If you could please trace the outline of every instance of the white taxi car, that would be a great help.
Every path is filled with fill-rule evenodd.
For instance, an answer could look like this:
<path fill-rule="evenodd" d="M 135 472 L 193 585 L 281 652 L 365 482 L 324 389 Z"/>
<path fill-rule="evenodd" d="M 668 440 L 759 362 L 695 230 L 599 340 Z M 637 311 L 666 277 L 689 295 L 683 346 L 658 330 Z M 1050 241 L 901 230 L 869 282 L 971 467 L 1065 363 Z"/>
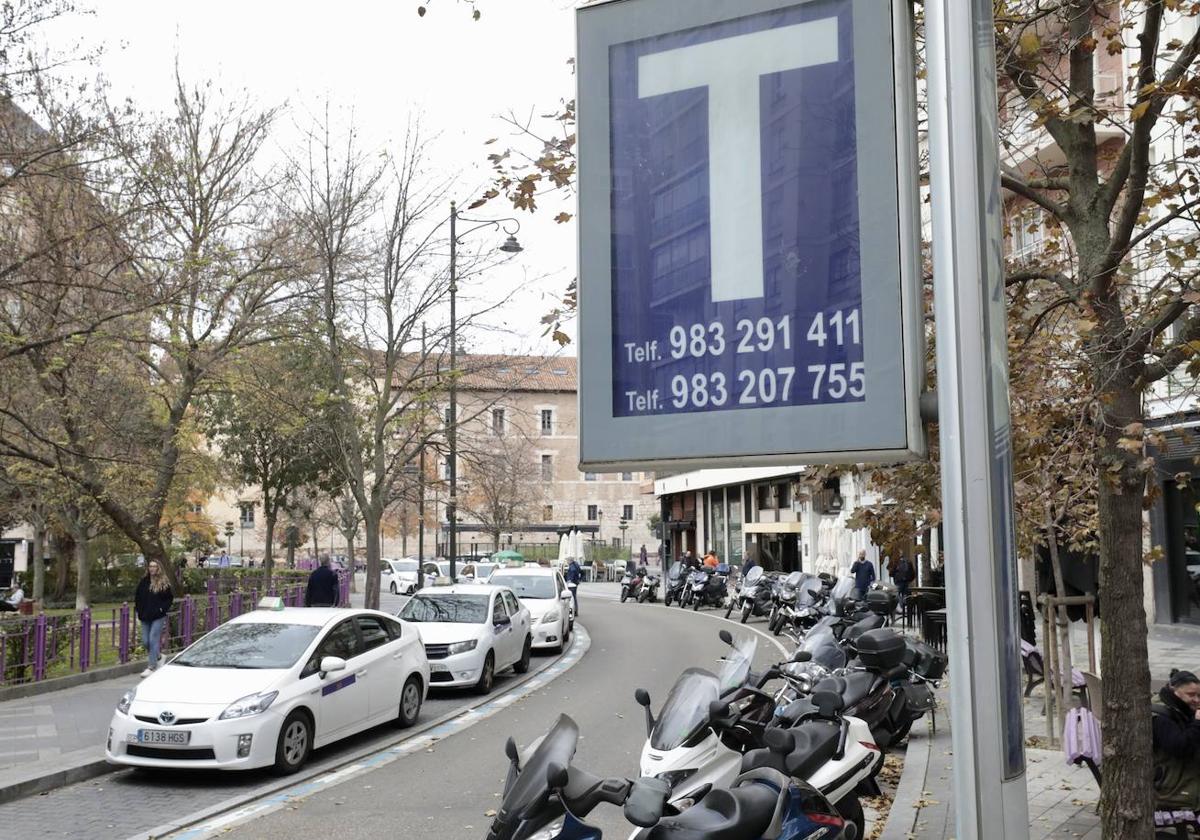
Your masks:
<path fill-rule="evenodd" d="M 574 603 L 570 592 L 561 574 L 556 569 L 533 566 L 497 569 L 489 580 L 491 584 L 510 587 L 531 613 L 533 624 L 533 648 L 548 648 L 561 651 L 569 639 L 574 625 Z"/>
<path fill-rule="evenodd" d="M 272 766 L 280 773 L 291 773 L 303 766 L 313 749 L 390 720 L 406 727 L 416 722 L 430 682 L 429 666 L 418 631 L 395 617 L 373 610 L 326 608 L 283 608 L 281 599 L 264 599 L 262 608 L 235 618 L 202 637 L 122 697 L 113 715 L 107 739 L 106 758 L 110 763 L 135 766 L 210 769 L 243 769 Z"/>
<path fill-rule="evenodd" d="M 418 561 L 412 558 L 403 558 L 399 559 L 385 559 L 382 564 L 381 573 L 381 591 L 388 591 L 392 594 L 402 594 L 411 595 L 418 587 Z"/>
<path fill-rule="evenodd" d="M 491 692 L 496 674 L 512 667 L 518 673 L 526 673 L 530 665 L 532 643 L 531 614 L 509 588 L 482 584 L 458 584 L 421 590 L 408 601 L 398 614 L 401 619 L 418 625 L 430 666 L 430 683 L 436 687 L 473 686 L 480 694 Z"/>

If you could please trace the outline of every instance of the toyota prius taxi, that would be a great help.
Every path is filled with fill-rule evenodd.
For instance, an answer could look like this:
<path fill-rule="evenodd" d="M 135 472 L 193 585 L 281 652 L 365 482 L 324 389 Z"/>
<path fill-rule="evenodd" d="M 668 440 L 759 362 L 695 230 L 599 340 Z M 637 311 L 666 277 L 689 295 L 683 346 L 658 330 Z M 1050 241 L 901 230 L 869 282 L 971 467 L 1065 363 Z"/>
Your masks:
<path fill-rule="evenodd" d="M 245 769 L 271 766 L 283 774 L 302 768 L 312 750 L 386 721 L 408 727 L 416 722 L 429 685 L 429 667 L 418 629 L 392 616 L 372 610 L 329 608 L 284 608 L 279 598 L 264 598 L 259 609 L 230 620 L 194 643 L 122 696 L 112 717 L 105 756 L 112 763 L 135 766 L 210 769 Z"/>

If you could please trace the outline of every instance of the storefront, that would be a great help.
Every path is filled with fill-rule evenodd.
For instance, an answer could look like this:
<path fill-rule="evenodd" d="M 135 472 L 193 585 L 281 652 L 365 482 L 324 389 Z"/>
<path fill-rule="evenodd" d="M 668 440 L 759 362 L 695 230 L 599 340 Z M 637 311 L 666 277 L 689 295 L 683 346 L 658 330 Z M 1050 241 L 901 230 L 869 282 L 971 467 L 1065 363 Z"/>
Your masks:
<path fill-rule="evenodd" d="M 1196 460 L 1200 455 L 1200 416 L 1176 417 L 1158 428 L 1164 439 L 1164 447 L 1155 453 L 1159 494 L 1150 512 L 1150 549 L 1162 549 L 1162 558 L 1150 565 L 1149 580 L 1152 602 L 1148 607 L 1153 620 L 1159 623 L 1200 625 L 1200 468 Z M 1177 478 L 1181 473 L 1192 476 L 1191 482 L 1181 486 Z"/>

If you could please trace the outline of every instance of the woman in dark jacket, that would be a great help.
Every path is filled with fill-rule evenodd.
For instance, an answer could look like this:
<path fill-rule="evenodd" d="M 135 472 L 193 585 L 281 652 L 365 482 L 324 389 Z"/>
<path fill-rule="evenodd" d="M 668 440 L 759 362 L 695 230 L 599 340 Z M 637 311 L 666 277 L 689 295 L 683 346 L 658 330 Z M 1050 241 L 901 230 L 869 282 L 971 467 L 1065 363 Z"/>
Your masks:
<path fill-rule="evenodd" d="M 1160 808 L 1200 809 L 1200 679 L 1188 671 L 1172 671 L 1170 680 L 1158 693 L 1162 704 L 1154 706 L 1152 724 L 1156 795 Z"/>
<path fill-rule="evenodd" d="M 173 601 L 173 595 L 168 579 L 161 569 L 157 561 L 151 560 L 147 563 L 147 573 L 139 582 L 135 595 L 135 608 L 137 616 L 141 623 L 143 644 L 148 653 L 148 666 L 142 673 L 142 677 L 147 676 L 157 669 L 163 628 Z"/>

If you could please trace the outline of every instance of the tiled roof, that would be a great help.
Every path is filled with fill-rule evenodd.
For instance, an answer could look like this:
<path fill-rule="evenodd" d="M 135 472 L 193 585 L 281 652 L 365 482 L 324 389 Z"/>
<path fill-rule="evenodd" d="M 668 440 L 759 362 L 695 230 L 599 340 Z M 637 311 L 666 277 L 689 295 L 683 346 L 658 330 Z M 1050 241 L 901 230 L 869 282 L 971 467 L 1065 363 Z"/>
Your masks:
<path fill-rule="evenodd" d="M 466 390 L 492 390 L 558 392 L 575 392 L 577 388 L 577 375 L 576 358 L 572 356 L 534 356 L 491 354 L 465 354 L 457 359 L 457 365 L 460 372 L 459 387 Z"/>

